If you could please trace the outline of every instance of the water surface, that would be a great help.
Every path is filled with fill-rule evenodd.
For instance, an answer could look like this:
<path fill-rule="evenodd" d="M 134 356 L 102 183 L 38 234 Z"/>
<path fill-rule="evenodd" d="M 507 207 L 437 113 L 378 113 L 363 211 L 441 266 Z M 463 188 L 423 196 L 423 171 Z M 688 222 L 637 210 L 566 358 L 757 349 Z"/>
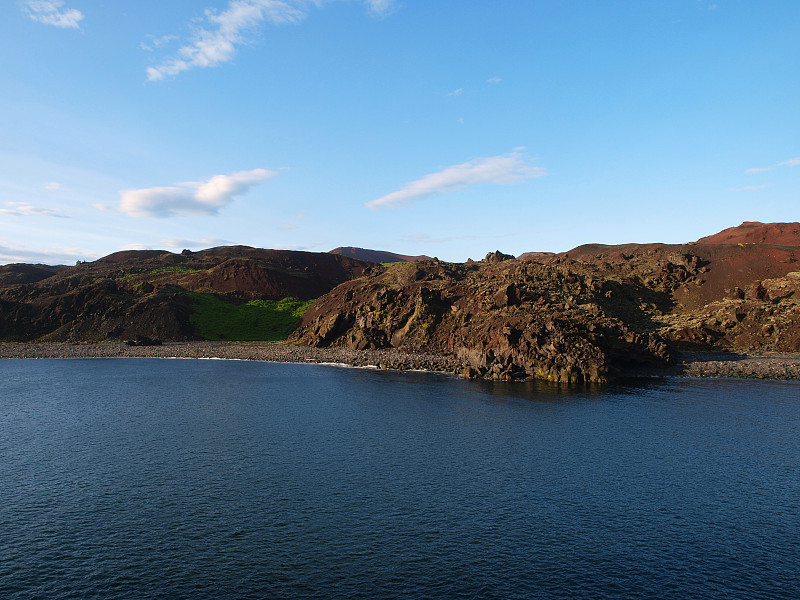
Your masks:
<path fill-rule="evenodd" d="M 0 598 L 42 598 L 795 598 L 800 585 L 800 384 L 793 382 L 662 379 L 586 389 L 515 383 L 466 381 L 446 376 L 237 361 L 96 359 L 0 361 Z"/>

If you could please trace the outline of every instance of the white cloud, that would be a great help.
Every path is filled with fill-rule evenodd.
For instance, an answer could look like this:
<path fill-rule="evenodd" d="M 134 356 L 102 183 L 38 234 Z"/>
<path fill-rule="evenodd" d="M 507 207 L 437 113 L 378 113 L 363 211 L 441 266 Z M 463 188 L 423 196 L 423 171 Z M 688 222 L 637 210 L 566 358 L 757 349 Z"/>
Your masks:
<path fill-rule="evenodd" d="M 43 189 L 50 191 L 56 191 L 60 189 L 61 187 L 60 183 L 56 182 L 47 182 L 43 187 Z"/>
<path fill-rule="evenodd" d="M 37 22 L 61 28 L 79 28 L 79 22 L 85 17 L 79 10 L 67 8 L 62 9 L 64 2 L 61 0 L 24 0 L 22 4 L 22 9 L 27 15 L 31 19 Z"/>
<path fill-rule="evenodd" d="M 749 168 L 745 170 L 745 173 L 750 174 L 765 172 L 771 171 L 775 168 L 773 167 L 759 167 L 755 168 Z"/>
<path fill-rule="evenodd" d="M 277 176 L 277 172 L 264 169 L 257 169 L 250 171 L 241 171 L 226 175 L 217 175 L 204 182 L 190 182 L 178 183 L 172 186 L 120 191 L 119 209 L 132 216 L 143 217 L 166 217 L 183 214 L 195 214 L 214 215 L 218 213 L 219 209 L 232 203 L 234 198 L 245 193 L 252 187 L 272 177 Z"/>
<path fill-rule="evenodd" d="M 438 172 L 426 175 L 419 179 L 408 183 L 399 190 L 364 204 L 369 208 L 374 209 L 397 206 L 433 195 L 454 192 L 472 185 L 487 183 L 507 185 L 520 182 L 527 179 L 545 176 L 547 172 L 544 168 L 531 166 L 525 162 L 520 152 L 515 151 L 504 155 L 478 159 L 445 168 Z"/>
<path fill-rule="evenodd" d="M 202 68 L 213 67 L 228 62 L 234 58 L 237 46 L 246 41 L 245 33 L 265 23 L 276 25 L 296 23 L 302 20 L 306 15 L 307 0 L 230 0 L 226 9 L 221 12 L 210 9 L 205 10 L 204 26 L 197 28 L 190 43 L 181 47 L 174 56 L 167 59 L 157 66 L 147 68 L 147 80 L 152 81 L 159 81 L 196 67 Z M 377 16 L 384 16 L 392 10 L 395 4 L 394 0 L 363 0 L 370 11 Z M 162 44 L 154 42 L 171 41 L 175 36 L 164 36 L 160 38 L 151 37 L 151 44 L 144 44 L 143 49 L 150 50 Z M 313 5 L 322 6 L 327 0 L 312 0 Z"/>
<path fill-rule="evenodd" d="M 456 97 L 461 95 L 464 91 L 463 88 L 459 88 L 449 93 L 446 95 Z"/>
<path fill-rule="evenodd" d="M 64 214 L 52 209 L 40 207 L 22 202 L 5 202 L 5 206 L 11 207 L 7 209 L 0 209 L 0 214 L 4 214 L 16 216 L 23 216 L 38 215 L 59 218 L 70 218 L 69 215 Z"/>
<path fill-rule="evenodd" d="M 493 84 L 500 83 L 502 80 L 502 78 L 495 76 L 490 78 L 487 81 L 487 83 Z"/>
<path fill-rule="evenodd" d="M 781 166 L 800 166 L 800 158 L 795 158 L 789 160 L 778 163 Z"/>

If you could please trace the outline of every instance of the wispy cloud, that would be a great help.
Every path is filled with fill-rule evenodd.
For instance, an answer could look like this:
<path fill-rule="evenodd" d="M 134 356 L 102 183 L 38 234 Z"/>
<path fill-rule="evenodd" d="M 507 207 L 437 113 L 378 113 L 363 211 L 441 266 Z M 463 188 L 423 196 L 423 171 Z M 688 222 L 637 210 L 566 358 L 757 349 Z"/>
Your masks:
<path fill-rule="evenodd" d="M 499 76 L 496 76 L 489 78 L 486 83 L 495 84 L 502 82 L 502 78 L 498 77 Z"/>
<path fill-rule="evenodd" d="M 140 43 L 140 49 L 147 51 L 153 51 L 166 45 L 170 42 L 176 40 L 178 36 L 172 35 L 155 36 L 151 34 L 147 34 L 147 41 Z"/>
<path fill-rule="evenodd" d="M 278 228 L 282 230 L 290 230 L 295 229 L 298 227 L 305 217 L 306 212 L 302 210 L 295 213 L 292 219 L 283 222 L 278 225 Z"/>
<path fill-rule="evenodd" d="M 61 187 L 60 183 L 56 182 L 47 182 L 42 188 L 48 191 L 56 191 L 60 189 Z"/>
<path fill-rule="evenodd" d="M 148 68 L 147 73 L 148 80 L 153 81 L 161 80 L 168 76 L 173 76 L 195 67 L 208 68 L 230 61 L 235 55 L 236 46 L 243 42 L 244 32 L 264 22 L 275 24 L 295 23 L 305 16 L 303 11 L 290 3 L 279 0 L 235 0 L 230 2 L 226 10 L 219 13 L 210 9 L 205 10 L 207 26 L 198 29 L 191 44 L 180 47 L 177 56 L 169 59 L 157 66 Z"/>
<path fill-rule="evenodd" d="M 529 179 L 545 176 L 548 172 L 543 168 L 529 165 L 518 150 L 504 155 L 478 159 L 445 168 L 437 172 L 426 175 L 419 179 L 406 184 L 399 190 L 364 204 L 369 208 L 374 209 L 397 206 L 434 195 L 455 192 L 468 186 L 486 183 L 509 185 Z"/>
<path fill-rule="evenodd" d="M 62 0 L 23 0 L 21 6 L 23 11 L 30 19 L 43 24 L 50 25 L 61 28 L 80 28 L 79 22 L 85 17 L 78 9 L 62 8 L 64 3 Z"/>
<path fill-rule="evenodd" d="M 395 10 L 396 4 L 395 0 L 364 0 L 368 8 L 373 15 L 381 17 L 386 16 Z"/>
<path fill-rule="evenodd" d="M 252 187 L 277 175 L 277 172 L 264 169 L 256 169 L 249 171 L 241 171 L 226 175 L 216 175 L 204 182 L 192 182 L 178 183 L 170 186 L 121 191 L 119 207 L 121 211 L 135 217 L 165 217 L 189 214 L 216 215 L 219 209 L 232 203 L 234 198 L 245 193 Z"/>
<path fill-rule="evenodd" d="M 464 92 L 463 88 L 459 88 L 457 89 L 452 91 L 447 94 L 448 96 L 455 97 L 459 96 Z"/>
<path fill-rule="evenodd" d="M 191 41 L 179 49 L 176 55 L 168 58 L 158 65 L 147 69 L 147 79 L 151 81 L 159 81 L 191 69 L 213 67 L 228 62 L 234 58 L 237 47 L 246 41 L 246 33 L 264 24 L 278 25 L 296 23 L 305 18 L 308 0 L 231 0 L 226 9 L 220 12 L 210 9 L 205 10 L 204 24 L 196 29 Z M 370 12 L 377 16 L 387 15 L 394 6 L 394 0 L 364 0 Z M 327 0 L 313 0 L 313 5 L 322 6 Z M 168 36 L 151 40 L 172 39 Z M 146 49 L 152 49 L 149 43 Z"/>
<path fill-rule="evenodd" d="M 521 234 L 517 232 L 506 232 L 501 235 L 489 234 L 472 234 L 458 235 L 443 237 L 435 237 L 427 233 L 409 234 L 403 235 L 399 238 L 404 241 L 411 242 L 428 243 L 433 244 L 444 243 L 456 240 L 479 239 L 492 239 L 496 240 L 505 239 L 511 237 L 515 237 Z"/>
<path fill-rule="evenodd" d="M 771 184 L 763 184 L 761 185 L 750 185 L 744 186 L 737 188 L 733 188 L 730 190 L 736 192 L 745 191 L 756 191 L 771 187 Z"/>
<path fill-rule="evenodd" d="M 205 237 L 197 240 L 179 239 L 169 238 L 160 240 L 161 244 L 168 248 L 208 248 L 220 246 L 233 245 L 232 241 L 220 238 Z"/>
<path fill-rule="evenodd" d="M 480 236 L 474 235 L 457 236 L 435 237 L 425 233 L 421 233 L 419 234 L 409 234 L 401 236 L 400 239 L 404 241 L 429 244 L 435 244 L 448 242 L 461 239 L 475 239 Z"/>
<path fill-rule="evenodd" d="M 272 249 L 282 250 L 303 251 L 311 251 L 321 246 L 320 242 L 314 242 L 309 244 L 281 244 L 271 245 Z"/>
<path fill-rule="evenodd" d="M 70 218 L 68 215 L 52 209 L 37 206 L 22 202 L 6 202 L 3 204 L 9 208 L 0 208 L 0 214 L 12 215 L 13 216 L 26 216 L 35 215 L 59 218 Z"/>
<path fill-rule="evenodd" d="M 60 247 L 56 246 L 43 250 L 33 250 L 23 247 L 8 245 L 8 241 L 0 240 L 0 264 L 19 263 L 40 263 L 52 265 L 59 264 L 73 264 L 78 260 L 94 259 L 99 258 L 100 254 L 92 253 L 77 247 Z"/>
<path fill-rule="evenodd" d="M 747 168 L 744 173 L 751 174 L 766 172 L 771 171 L 779 167 L 786 166 L 800 166 L 800 158 L 795 158 L 779 162 L 774 165 L 766 167 Z"/>

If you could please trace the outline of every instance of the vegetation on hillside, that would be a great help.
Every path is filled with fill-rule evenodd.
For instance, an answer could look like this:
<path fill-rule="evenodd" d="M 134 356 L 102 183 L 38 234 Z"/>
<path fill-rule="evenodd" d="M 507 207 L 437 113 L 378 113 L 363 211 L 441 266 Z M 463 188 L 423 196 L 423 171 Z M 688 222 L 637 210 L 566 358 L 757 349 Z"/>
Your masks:
<path fill-rule="evenodd" d="M 187 292 L 193 304 L 193 313 L 189 319 L 197 335 L 209 340 L 266 341 L 284 340 L 299 323 L 303 314 L 314 300 L 302 301 L 295 298 L 285 298 L 281 300 L 253 300 L 239 305 L 227 302 L 212 294 Z"/>

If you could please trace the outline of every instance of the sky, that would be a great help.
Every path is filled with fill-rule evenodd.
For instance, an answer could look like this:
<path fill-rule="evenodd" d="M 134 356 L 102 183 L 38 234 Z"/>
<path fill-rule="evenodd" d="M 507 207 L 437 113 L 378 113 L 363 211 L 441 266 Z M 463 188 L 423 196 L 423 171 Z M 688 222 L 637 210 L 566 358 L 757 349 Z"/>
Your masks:
<path fill-rule="evenodd" d="M 457 261 L 482 258 L 487 252 L 563 251 L 584 243 L 687 242 L 745 221 L 800 221 L 800 3 L 795 0 L 459 0 L 188 0 L 116 2 L 93 0 L 6 0 L 0 4 L 0 263 L 74 264 L 125 249 L 195 250 L 230 244 L 324 252 L 339 246 L 355 246 Z"/>

